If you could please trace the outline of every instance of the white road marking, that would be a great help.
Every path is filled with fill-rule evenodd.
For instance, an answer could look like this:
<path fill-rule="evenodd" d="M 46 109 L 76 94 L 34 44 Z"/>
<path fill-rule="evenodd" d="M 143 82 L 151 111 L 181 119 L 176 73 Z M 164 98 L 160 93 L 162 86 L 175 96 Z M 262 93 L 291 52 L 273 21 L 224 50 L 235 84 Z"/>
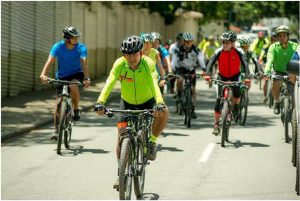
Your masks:
<path fill-rule="evenodd" d="M 206 162 L 208 159 L 215 146 L 215 143 L 209 143 L 204 151 L 202 155 L 199 159 L 198 162 Z"/>

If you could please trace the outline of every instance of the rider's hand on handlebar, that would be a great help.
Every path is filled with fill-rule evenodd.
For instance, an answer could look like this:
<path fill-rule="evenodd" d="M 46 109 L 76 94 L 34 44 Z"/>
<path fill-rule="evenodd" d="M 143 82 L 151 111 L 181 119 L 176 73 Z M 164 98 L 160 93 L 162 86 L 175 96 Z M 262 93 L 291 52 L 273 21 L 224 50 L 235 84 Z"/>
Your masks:
<path fill-rule="evenodd" d="M 48 77 L 45 75 L 40 75 L 40 79 L 43 84 L 46 84 L 48 80 Z"/>
<path fill-rule="evenodd" d="M 251 80 L 249 79 L 245 79 L 245 81 L 244 81 L 246 86 L 250 87 L 251 85 Z"/>
<path fill-rule="evenodd" d="M 166 105 L 162 103 L 160 103 L 153 108 L 154 110 L 153 115 L 154 117 L 158 117 L 159 115 L 159 113 L 164 112 L 165 112 L 166 108 Z"/>
<path fill-rule="evenodd" d="M 165 79 L 160 79 L 159 82 L 159 86 L 162 87 L 165 85 L 166 81 Z"/>
<path fill-rule="evenodd" d="M 90 80 L 84 80 L 83 82 L 85 88 L 86 86 L 86 88 L 90 86 L 91 82 Z"/>
<path fill-rule="evenodd" d="M 100 115 L 104 115 L 106 111 L 106 107 L 102 104 L 104 103 L 96 103 L 94 106 L 94 112 L 95 110 L 97 114 Z"/>
<path fill-rule="evenodd" d="M 208 75 L 205 75 L 204 78 L 206 81 L 210 81 L 211 79 L 212 78 Z"/>

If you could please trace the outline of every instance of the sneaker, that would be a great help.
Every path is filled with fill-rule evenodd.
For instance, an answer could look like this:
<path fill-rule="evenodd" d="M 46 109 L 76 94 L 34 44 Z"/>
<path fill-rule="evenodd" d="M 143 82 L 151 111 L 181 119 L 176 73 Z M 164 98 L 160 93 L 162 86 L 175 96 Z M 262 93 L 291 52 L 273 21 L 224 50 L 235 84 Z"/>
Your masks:
<path fill-rule="evenodd" d="M 197 115 L 194 111 L 191 113 L 191 115 L 193 119 L 197 119 L 198 116 Z"/>
<path fill-rule="evenodd" d="M 213 134 L 215 135 L 219 135 L 220 133 L 220 129 L 218 124 L 215 124 L 214 129 L 212 133 Z"/>
<path fill-rule="evenodd" d="M 153 161 L 154 160 L 156 159 L 156 143 L 148 142 L 147 145 L 148 152 L 147 155 L 148 159 Z"/>
<path fill-rule="evenodd" d="M 79 121 L 80 119 L 80 110 L 74 110 L 74 115 L 73 120 L 75 121 Z"/>
<path fill-rule="evenodd" d="M 280 112 L 280 103 L 275 103 L 274 106 L 273 110 L 274 114 L 279 114 Z"/>
<path fill-rule="evenodd" d="M 118 176 L 116 181 L 113 185 L 113 189 L 119 190 L 120 186 L 119 181 L 119 176 Z"/>
<path fill-rule="evenodd" d="M 266 104 L 268 100 L 268 97 L 264 97 L 263 100 L 263 104 Z"/>

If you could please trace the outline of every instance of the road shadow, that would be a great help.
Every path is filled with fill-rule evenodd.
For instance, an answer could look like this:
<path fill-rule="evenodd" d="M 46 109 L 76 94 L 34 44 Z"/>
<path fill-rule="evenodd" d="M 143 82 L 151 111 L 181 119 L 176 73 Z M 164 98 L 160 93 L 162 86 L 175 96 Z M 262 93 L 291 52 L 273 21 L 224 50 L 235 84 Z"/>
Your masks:
<path fill-rule="evenodd" d="M 159 195 L 154 193 L 145 193 L 141 196 L 143 197 L 137 198 L 137 200 L 158 200 L 159 199 Z"/>
<path fill-rule="evenodd" d="M 177 147 L 169 147 L 163 146 L 160 144 L 157 145 L 157 150 L 158 152 L 165 151 L 176 152 L 180 152 L 184 151 L 184 150 L 176 148 Z"/>
<path fill-rule="evenodd" d="M 95 154 L 106 154 L 110 152 L 111 151 L 106 151 L 102 149 L 93 149 L 87 148 L 89 149 L 82 147 L 84 146 L 78 145 L 71 145 L 69 149 L 63 149 L 61 150 L 61 154 L 59 155 L 68 157 L 75 156 L 76 156 L 80 154 L 90 153 Z"/>
<path fill-rule="evenodd" d="M 270 145 L 254 142 L 243 142 L 239 140 L 233 141 L 229 140 L 228 142 L 225 142 L 225 148 L 229 148 L 234 149 L 246 147 L 269 147 Z M 215 143 L 220 145 L 222 143 Z"/>

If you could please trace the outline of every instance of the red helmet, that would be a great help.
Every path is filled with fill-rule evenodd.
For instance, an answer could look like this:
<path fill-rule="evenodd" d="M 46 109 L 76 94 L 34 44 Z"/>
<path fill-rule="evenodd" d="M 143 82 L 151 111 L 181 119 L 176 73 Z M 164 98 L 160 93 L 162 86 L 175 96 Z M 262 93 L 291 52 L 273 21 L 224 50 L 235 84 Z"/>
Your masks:
<path fill-rule="evenodd" d="M 258 37 L 263 37 L 264 36 L 264 32 L 263 31 L 259 31 L 258 33 Z"/>

